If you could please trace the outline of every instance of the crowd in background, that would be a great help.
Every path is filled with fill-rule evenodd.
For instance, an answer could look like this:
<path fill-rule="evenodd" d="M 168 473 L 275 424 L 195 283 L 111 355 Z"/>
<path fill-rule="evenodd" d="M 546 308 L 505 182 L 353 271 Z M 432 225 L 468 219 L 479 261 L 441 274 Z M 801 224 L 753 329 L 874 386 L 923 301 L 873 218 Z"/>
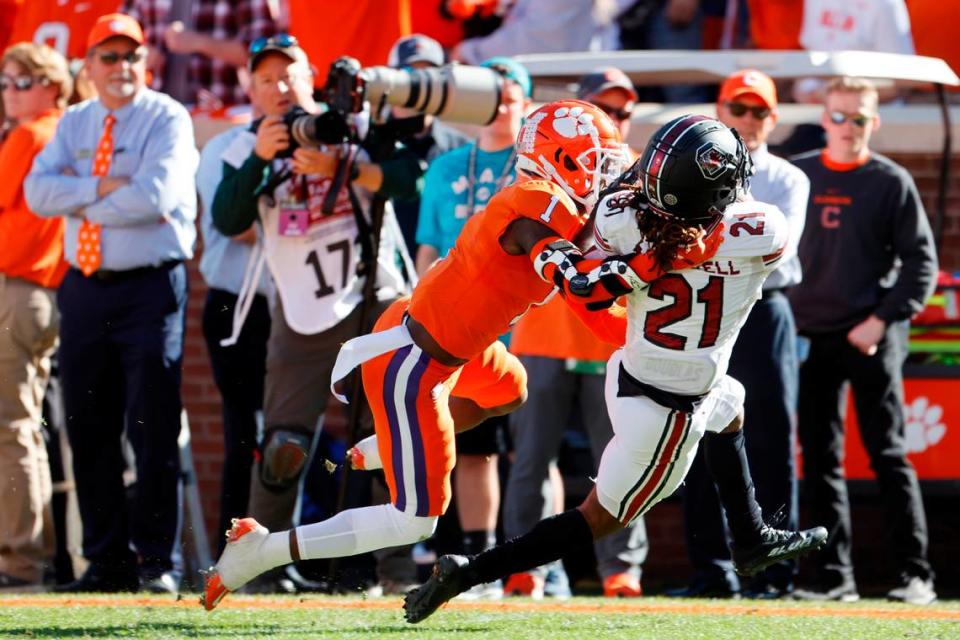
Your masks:
<path fill-rule="evenodd" d="M 513 144 L 534 93 L 530 74 L 511 56 L 560 51 L 745 48 L 879 51 L 934 55 L 960 67 L 960 47 L 929 25 L 946 23 L 957 11 L 936 0 L 870 0 L 857 9 L 840 0 L 425 0 L 330 2 L 303 0 L 0 0 L 4 129 L 0 157 L 0 329 L 0 589 L 26 590 L 50 583 L 66 591 L 178 591 L 181 579 L 180 390 L 188 262 L 202 233 L 201 274 L 209 287 L 202 323 L 216 383 L 223 400 L 224 464 L 219 528 L 248 514 L 272 530 L 290 528 L 302 515 L 297 496 L 331 398 L 329 381 L 340 343 L 371 329 L 380 312 L 448 253 L 467 220 L 515 177 Z M 635 87 L 621 70 L 603 67 L 579 79 L 576 95 L 607 112 L 626 138 L 634 105 L 642 100 L 717 104 L 717 118 L 742 134 L 756 166 L 752 195 L 785 212 L 800 252 L 771 275 L 734 351 L 730 373 L 745 384 L 748 452 L 763 512 L 797 526 L 799 515 L 794 438 L 799 432 L 813 516 L 833 534 L 807 589 L 795 589 L 796 563 L 778 565 L 746 584 L 734 574 L 715 490 L 698 460 L 688 479 L 684 509 L 693 581 L 674 596 L 800 597 L 849 601 L 859 596 L 850 555 L 850 516 L 842 472 L 841 383 L 852 381 L 866 445 L 889 510 L 898 564 L 894 599 L 927 604 L 935 598 L 922 500 L 903 446 L 902 379 L 906 323 L 929 295 L 937 267 L 929 227 L 914 184 L 905 170 L 868 149 L 880 101 L 903 99 L 896 91 L 853 80 L 830 85 L 813 78 L 778 87 L 762 73 L 744 69 L 720 86 Z M 611 353 L 557 300 L 530 311 L 504 340 L 529 372 L 529 401 L 520 409 L 459 437 L 454 493 L 463 552 L 473 554 L 530 529 L 539 518 L 562 511 L 564 486 L 556 463 L 561 441 L 572 426 L 583 429 L 596 456 L 613 434 L 603 404 L 603 365 Z M 485 66 L 500 74 L 505 86 L 497 116 L 471 139 L 437 120 L 393 107 L 390 118 L 410 123 L 384 153 L 373 137 L 352 143 L 293 150 L 284 116 L 293 106 L 317 114 L 326 108 L 316 95 L 331 61 L 343 54 L 398 68 L 430 68 L 452 61 Z M 607 596 L 639 596 L 648 543 L 642 521 L 596 545 L 597 571 Z M 782 98 L 825 105 L 823 146 L 791 164 L 766 148 Z M 472 597 L 570 595 L 560 563 L 470 590 Z M 87 570 L 73 576 L 52 484 L 75 483 Z M 402 593 L 418 580 L 411 548 L 376 553 L 376 590 Z M 373 308 L 362 305 L 370 207 L 386 200 Z M 238 121 L 197 151 L 190 112 Z M 258 579 L 249 589 L 271 592 L 311 588 L 297 572 L 279 571 Z M 382 482 L 354 479 L 342 507 L 386 499 Z M 886 208 L 846 196 L 864 191 L 888 194 Z M 66 468 L 53 426 L 65 429 L 72 463 Z M 128 466 L 136 470 L 135 498 L 129 501 L 123 479 Z M 868 265 L 860 271 L 839 259 L 856 251 Z M 342 160 L 348 165 L 345 185 L 333 188 Z M 500 457 L 510 459 L 506 485 L 501 488 Z M 358 437 L 370 432 L 370 416 L 361 416 Z M 899 279 L 885 280 L 898 259 Z"/>

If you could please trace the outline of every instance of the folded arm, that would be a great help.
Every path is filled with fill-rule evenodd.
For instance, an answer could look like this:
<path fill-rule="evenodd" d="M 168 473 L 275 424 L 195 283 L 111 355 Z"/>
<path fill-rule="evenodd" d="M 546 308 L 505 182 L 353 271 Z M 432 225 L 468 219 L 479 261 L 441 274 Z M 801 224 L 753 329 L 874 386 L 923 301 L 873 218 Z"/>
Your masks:
<path fill-rule="evenodd" d="M 24 181 L 24 195 L 31 210 L 38 215 L 46 217 L 65 216 L 75 214 L 81 209 L 96 202 L 98 198 L 98 188 L 99 178 L 90 176 L 79 177 L 73 174 L 73 154 L 66 142 L 66 136 L 61 130 L 68 118 L 64 118 L 59 124 L 55 135 L 36 157 L 30 173 Z"/>
<path fill-rule="evenodd" d="M 184 184 L 194 185 L 194 176 L 198 162 L 198 154 L 195 147 L 192 125 L 187 112 L 183 111 L 167 118 L 154 129 L 144 149 L 139 168 L 129 179 L 129 183 L 119 187 L 86 208 L 85 215 L 91 222 L 107 226 L 132 226 L 156 223 L 170 216 L 182 203 L 184 195 Z"/>

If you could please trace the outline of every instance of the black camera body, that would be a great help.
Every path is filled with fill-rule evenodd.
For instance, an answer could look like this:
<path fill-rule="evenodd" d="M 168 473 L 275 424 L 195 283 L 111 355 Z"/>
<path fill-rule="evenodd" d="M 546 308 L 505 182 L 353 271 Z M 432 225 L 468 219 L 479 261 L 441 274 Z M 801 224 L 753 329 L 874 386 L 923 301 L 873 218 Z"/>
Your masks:
<path fill-rule="evenodd" d="M 370 101 L 375 112 L 385 105 L 400 106 L 451 121 L 472 124 L 487 124 L 496 116 L 502 93 L 502 78 L 493 70 L 483 67 L 456 65 L 425 69 L 395 69 L 383 66 L 362 68 L 356 59 L 344 56 L 331 63 L 325 86 L 321 92 L 321 100 L 329 109 L 316 116 L 295 105 L 284 116 L 283 121 L 288 129 L 290 145 L 276 157 L 288 159 L 299 146 L 322 144 L 358 143 L 352 115 L 362 111 L 366 102 Z M 252 130 L 256 132 L 263 118 L 252 123 Z"/>

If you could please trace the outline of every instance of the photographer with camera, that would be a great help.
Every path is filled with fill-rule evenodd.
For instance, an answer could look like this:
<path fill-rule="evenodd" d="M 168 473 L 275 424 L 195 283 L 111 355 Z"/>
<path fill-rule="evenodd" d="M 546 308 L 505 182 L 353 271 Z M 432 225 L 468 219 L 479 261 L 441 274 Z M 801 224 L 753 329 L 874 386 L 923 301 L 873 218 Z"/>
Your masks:
<path fill-rule="evenodd" d="M 376 173 L 384 196 L 394 197 L 410 184 L 396 178 L 398 171 L 364 163 L 365 152 L 352 142 L 323 147 L 311 139 L 330 133 L 319 130 L 329 121 L 313 118 L 324 109 L 312 99 L 312 72 L 306 56 L 293 37 L 284 34 L 252 43 L 248 68 L 265 117 L 254 123 L 254 131 L 242 133 L 223 153 L 223 177 L 214 196 L 212 210 L 215 227 L 227 236 L 241 234 L 257 222 L 264 258 L 277 287 L 268 342 L 264 400 L 264 430 L 259 459 L 251 478 L 249 514 L 280 529 L 291 527 L 300 475 L 306 467 L 318 421 L 328 406 L 330 373 L 342 342 L 370 330 L 380 312 L 406 288 L 394 258 L 398 249 L 392 212 L 387 209 L 378 260 L 376 301 L 366 315 L 369 326 L 361 326 L 366 251 L 371 231 L 367 216 L 373 196 L 369 174 Z M 359 160 L 347 169 L 353 184 L 334 189 L 335 157 Z M 248 286 L 260 277 L 256 259 L 247 271 Z M 290 587 L 269 579 L 261 588 Z"/>
<path fill-rule="evenodd" d="M 443 153 L 462 146 L 468 142 L 468 138 L 457 130 L 437 120 L 435 116 L 401 106 L 389 107 L 388 126 L 396 130 L 401 145 L 391 157 L 379 163 L 367 162 L 355 162 L 357 178 L 354 183 L 374 191 L 397 194 L 393 205 L 406 245 L 413 255 L 417 246 L 415 240 L 423 175 L 432 160 Z M 437 41 L 424 35 L 416 34 L 398 39 L 388 55 L 388 65 L 395 69 L 438 69 L 444 64 L 444 50 Z M 336 168 L 336 154 L 329 151 L 314 150 L 300 155 L 310 159 L 310 169 L 320 174 L 332 176 Z"/>

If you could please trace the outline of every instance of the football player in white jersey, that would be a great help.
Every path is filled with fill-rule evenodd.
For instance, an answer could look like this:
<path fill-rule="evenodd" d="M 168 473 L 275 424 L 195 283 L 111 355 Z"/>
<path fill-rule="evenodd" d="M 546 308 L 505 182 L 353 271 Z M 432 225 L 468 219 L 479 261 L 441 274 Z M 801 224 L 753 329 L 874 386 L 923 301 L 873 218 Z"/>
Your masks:
<path fill-rule="evenodd" d="M 738 573 L 750 576 L 775 562 L 796 557 L 823 545 L 828 532 L 821 527 L 798 532 L 777 530 L 763 522 L 745 456 L 742 423 L 744 388 L 725 373 L 733 344 L 766 278 L 785 253 L 788 229 L 782 213 L 772 205 L 745 200 L 751 160 L 739 136 L 714 119 L 691 114 L 671 121 L 652 137 L 639 161 L 620 180 L 620 189 L 603 198 L 594 216 L 598 249 L 610 255 L 627 257 L 638 252 L 653 253 L 662 264 L 670 264 L 683 248 L 711 234 L 721 234 L 722 242 L 712 259 L 697 266 L 670 272 L 649 284 L 626 277 L 633 287 L 625 296 L 626 309 L 613 302 L 577 304 L 578 295 L 585 299 L 610 272 L 626 273 L 616 261 L 605 260 L 595 273 L 584 275 L 575 267 L 583 258 L 559 242 L 546 246 L 534 264 L 541 276 L 558 283 L 573 308 L 601 338 L 622 346 L 608 362 L 605 397 L 615 433 L 602 456 L 595 488 L 579 507 L 540 522 L 528 533 L 474 557 L 443 556 L 428 581 L 405 598 L 406 620 L 419 622 L 461 591 L 504 575 L 524 571 L 561 557 L 570 546 L 589 542 L 626 525 L 676 489 L 687 472 L 701 439 L 731 529 L 733 562 Z"/>

